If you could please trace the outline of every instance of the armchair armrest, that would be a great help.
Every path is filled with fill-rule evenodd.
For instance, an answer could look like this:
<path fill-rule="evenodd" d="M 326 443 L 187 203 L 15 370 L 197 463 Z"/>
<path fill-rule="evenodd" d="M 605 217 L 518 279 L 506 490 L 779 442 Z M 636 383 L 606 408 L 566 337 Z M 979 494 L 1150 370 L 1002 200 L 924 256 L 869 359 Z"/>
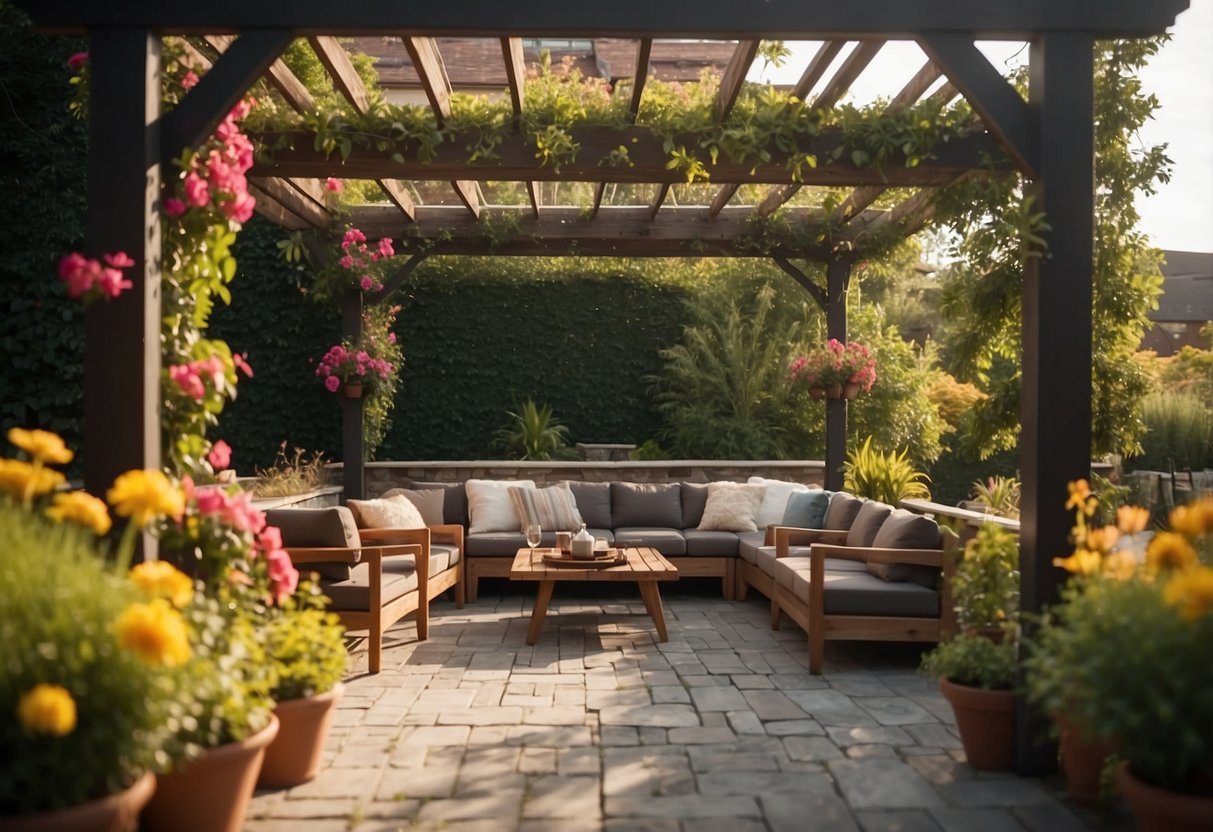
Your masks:
<path fill-rule="evenodd" d="M 776 548 L 776 556 L 780 558 L 788 556 L 788 550 L 791 545 L 809 545 L 821 543 L 838 544 L 844 543 L 848 532 L 844 530 L 808 529 L 796 527 L 780 526 L 774 526 L 768 528 L 768 535 L 773 534 L 774 544 Z"/>
<path fill-rule="evenodd" d="M 815 555 L 820 551 L 822 558 L 828 557 L 862 561 L 872 563 L 886 563 L 918 565 L 943 568 L 945 551 L 937 549 L 898 549 L 867 547 L 849 547 L 820 543 L 812 545 L 811 553 Z"/>
<path fill-rule="evenodd" d="M 396 545 L 392 546 L 365 546 L 358 548 L 334 547 L 293 547 L 285 549 L 294 564 L 320 563 L 343 563 L 355 565 L 363 561 L 364 554 L 367 562 L 381 558 L 386 555 L 411 554 L 420 554 L 422 547 L 415 545 Z"/>
<path fill-rule="evenodd" d="M 463 526 L 458 524 L 443 524 L 439 525 L 434 525 L 429 527 L 432 540 L 439 542 L 453 544 L 462 552 L 464 545 L 464 538 L 465 530 Z"/>
<path fill-rule="evenodd" d="M 359 536 L 364 542 L 381 544 L 406 543 L 417 545 L 427 549 L 430 542 L 430 530 L 426 528 L 407 529 L 385 528 L 364 528 L 359 530 Z"/>

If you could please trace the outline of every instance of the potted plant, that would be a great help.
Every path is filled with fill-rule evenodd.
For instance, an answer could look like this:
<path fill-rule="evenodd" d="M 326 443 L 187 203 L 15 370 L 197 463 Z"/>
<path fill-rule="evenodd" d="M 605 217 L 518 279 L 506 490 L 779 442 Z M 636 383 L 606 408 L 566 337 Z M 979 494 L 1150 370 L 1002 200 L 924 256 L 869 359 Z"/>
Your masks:
<path fill-rule="evenodd" d="M 789 376 L 792 383 L 805 386 L 813 399 L 840 398 L 854 399 L 860 391 L 868 393 L 876 380 L 875 360 L 867 347 L 857 342 L 842 343 L 836 339 L 830 339 L 823 347 L 793 359 L 789 367 Z"/>
<path fill-rule="evenodd" d="M 967 542 L 953 576 L 953 594 L 957 623 L 962 631 L 1001 641 L 1009 630 L 1013 636 L 1018 622 L 1020 574 L 1018 536 L 994 523 L 982 523 L 974 537 Z"/>
<path fill-rule="evenodd" d="M 1143 829 L 1213 829 L 1213 675 L 1207 652 L 1213 639 L 1213 499 L 1208 498 L 1177 508 L 1169 515 L 1169 529 L 1154 534 L 1140 559 L 1124 538 L 1143 528 L 1148 516 L 1143 508 L 1122 507 L 1116 527 L 1088 527 L 1084 522 L 1096 513 L 1095 501 L 1084 482 L 1072 486 L 1071 504 L 1079 512 L 1075 553 L 1056 562 L 1073 573 L 1063 593 L 1063 603 L 1051 610 L 1040 626 L 1027 667 L 1028 692 L 1034 702 L 1048 712 L 1062 714 L 1092 738 L 1114 744 L 1123 762 L 1116 781 Z"/>
<path fill-rule="evenodd" d="M 329 349 L 321 359 L 314 374 L 322 379 L 326 389 L 334 394 L 340 390 L 348 398 L 360 398 L 366 392 L 374 390 L 378 383 L 386 381 L 394 371 L 394 366 L 386 360 L 374 356 L 365 348 L 355 346 L 347 339 Z"/>
<path fill-rule="evenodd" d="M 1010 770 L 1015 760 L 1014 686 L 1017 672 L 1015 645 L 1011 640 L 998 643 L 981 636 L 963 634 L 949 641 L 943 642 L 923 657 L 922 670 L 938 677 L 941 691 L 953 708 L 962 745 L 970 766 L 984 770 Z"/>
<path fill-rule="evenodd" d="M 191 693 L 182 670 L 190 655 L 185 622 L 175 603 L 146 597 L 147 570 L 139 567 L 132 578 L 123 565 L 130 547 L 110 558 L 98 538 L 112 527 L 106 503 L 82 492 L 50 492 L 65 480 L 51 465 L 68 463 L 73 455 L 56 435 L 47 432 L 12 429 L 8 440 L 25 452 L 25 459 L 0 459 L 0 586 L 0 640 L 4 645 L 4 672 L 0 674 L 0 791 L 0 827 L 11 830 L 56 829 L 133 830 L 138 814 L 156 786 L 153 771 L 162 766 L 174 723 L 190 705 Z M 190 579 L 170 568 L 159 570 L 158 578 L 190 591 Z"/>
<path fill-rule="evenodd" d="M 343 638 L 344 629 L 335 615 L 324 610 L 325 598 L 314 584 L 306 581 L 270 621 L 267 634 L 267 646 L 275 671 L 275 681 L 271 693 L 276 702 L 274 711 L 282 728 L 267 750 L 258 782 L 259 787 L 282 788 L 306 783 L 317 775 L 334 710 L 343 693 L 342 678 L 346 669 L 347 655 Z"/>

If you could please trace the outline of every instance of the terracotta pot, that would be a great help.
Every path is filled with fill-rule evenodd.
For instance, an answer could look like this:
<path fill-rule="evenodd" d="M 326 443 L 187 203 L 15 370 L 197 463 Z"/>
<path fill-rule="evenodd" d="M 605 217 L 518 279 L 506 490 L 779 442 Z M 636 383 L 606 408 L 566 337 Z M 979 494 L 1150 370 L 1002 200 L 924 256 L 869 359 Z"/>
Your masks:
<path fill-rule="evenodd" d="M 1097 803 L 1100 797 L 1102 774 L 1107 758 L 1116 752 L 1117 744 L 1108 740 L 1091 738 L 1082 727 L 1075 724 L 1063 714 L 1055 714 L 1054 719 L 1060 730 L 1060 747 L 1061 765 L 1067 781 L 1067 796 L 1073 801 L 1088 805 Z"/>
<path fill-rule="evenodd" d="M 1015 761 L 1015 726 L 1014 713 L 1015 695 L 1013 691 L 984 689 L 956 684 L 945 678 L 940 678 L 940 691 L 953 708 L 963 748 L 970 765 L 977 769 L 1003 771 L 1012 769 Z"/>
<path fill-rule="evenodd" d="M 825 388 L 826 397 L 830 399 L 842 399 L 843 389 L 841 385 L 832 385 Z"/>
<path fill-rule="evenodd" d="M 348 382 L 342 385 L 342 393 L 346 398 L 357 399 L 362 397 L 363 393 L 363 384 L 359 382 Z"/>
<path fill-rule="evenodd" d="M 821 400 L 826 398 L 826 391 L 824 387 L 809 387 L 809 393 L 812 400 Z"/>
<path fill-rule="evenodd" d="M 143 812 L 141 828 L 142 832 L 240 832 L 257 779 L 266 748 L 279 731 L 279 721 L 272 715 L 269 725 L 244 740 L 207 750 L 202 757 L 184 764 L 169 774 L 159 777 L 155 796 Z"/>
<path fill-rule="evenodd" d="M 1130 771 L 1129 764 L 1125 761 L 1118 769 L 1118 786 L 1121 794 L 1129 805 L 1135 817 L 1138 829 L 1147 832 L 1162 830 L 1169 832 L 1207 832 L 1213 828 L 1213 796 L 1182 793 L 1153 786 L 1141 780 Z"/>
<path fill-rule="evenodd" d="M 846 383 L 843 388 L 843 397 L 849 400 L 853 400 L 857 398 L 860 390 L 860 385 L 855 383 Z"/>
<path fill-rule="evenodd" d="M 298 785 L 314 779 L 319 771 L 325 741 L 329 732 L 335 707 L 343 695 L 344 687 L 339 682 L 332 690 L 315 696 L 279 702 L 274 711 L 280 722 L 280 731 L 266 751 L 257 785 L 262 788 L 283 788 Z"/>
<path fill-rule="evenodd" d="M 0 828 L 9 832 L 130 832 L 136 828 L 140 812 L 150 799 L 156 788 L 156 777 L 148 771 L 125 790 L 80 805 L 38 814 L 12 818 L 0 818 Z"/>

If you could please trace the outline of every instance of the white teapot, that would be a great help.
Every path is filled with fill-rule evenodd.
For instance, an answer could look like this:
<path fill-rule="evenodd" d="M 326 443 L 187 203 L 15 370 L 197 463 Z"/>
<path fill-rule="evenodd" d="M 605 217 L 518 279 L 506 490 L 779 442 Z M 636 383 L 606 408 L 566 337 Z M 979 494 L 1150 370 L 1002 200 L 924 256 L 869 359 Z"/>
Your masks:
<path fill-rule="evenodd" d="M 588 532 L 584 523 L 582 523 L 579 530 L 573 537 L 571 543 L 571 554 L 573 558 L 584 559 L 592 559 L 594 556 L 595 538 Z"/>

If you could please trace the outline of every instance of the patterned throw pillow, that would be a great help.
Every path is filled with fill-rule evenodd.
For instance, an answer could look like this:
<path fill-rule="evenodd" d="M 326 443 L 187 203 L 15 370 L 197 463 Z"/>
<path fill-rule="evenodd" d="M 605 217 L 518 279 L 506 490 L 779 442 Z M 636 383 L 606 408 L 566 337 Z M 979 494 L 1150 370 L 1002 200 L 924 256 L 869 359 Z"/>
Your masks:
<path fill-rule="evenodd" d="M 384 529 L 413 529 L 424 528 L 426 524 L 417 508 L 404 496 L 368 500 L 348 500 L 347 505 L 353 514 L 359 528 Z"/>
<path fill-rule="evenodd" d="M 569 488 L 557 485 L 545 488 L 533 489 L 513 487 L 508 489 L 510 498 L 518 517 L 520 529 L 530 524 L 538 524 L 543 531 L 576 531 L 584 521 L 577 508 L 574 496 Z"/>
<path fill-rule="evenodd" d="M 761 504 L 765 488 L 761 485 L 745 485 L 729 482 L 716 482 L 708 484 L 708 495 L 702 518 L 698 526 L 698 530 L 712 530 L 737 532 L 756 531 L 755 518 Z"/>

